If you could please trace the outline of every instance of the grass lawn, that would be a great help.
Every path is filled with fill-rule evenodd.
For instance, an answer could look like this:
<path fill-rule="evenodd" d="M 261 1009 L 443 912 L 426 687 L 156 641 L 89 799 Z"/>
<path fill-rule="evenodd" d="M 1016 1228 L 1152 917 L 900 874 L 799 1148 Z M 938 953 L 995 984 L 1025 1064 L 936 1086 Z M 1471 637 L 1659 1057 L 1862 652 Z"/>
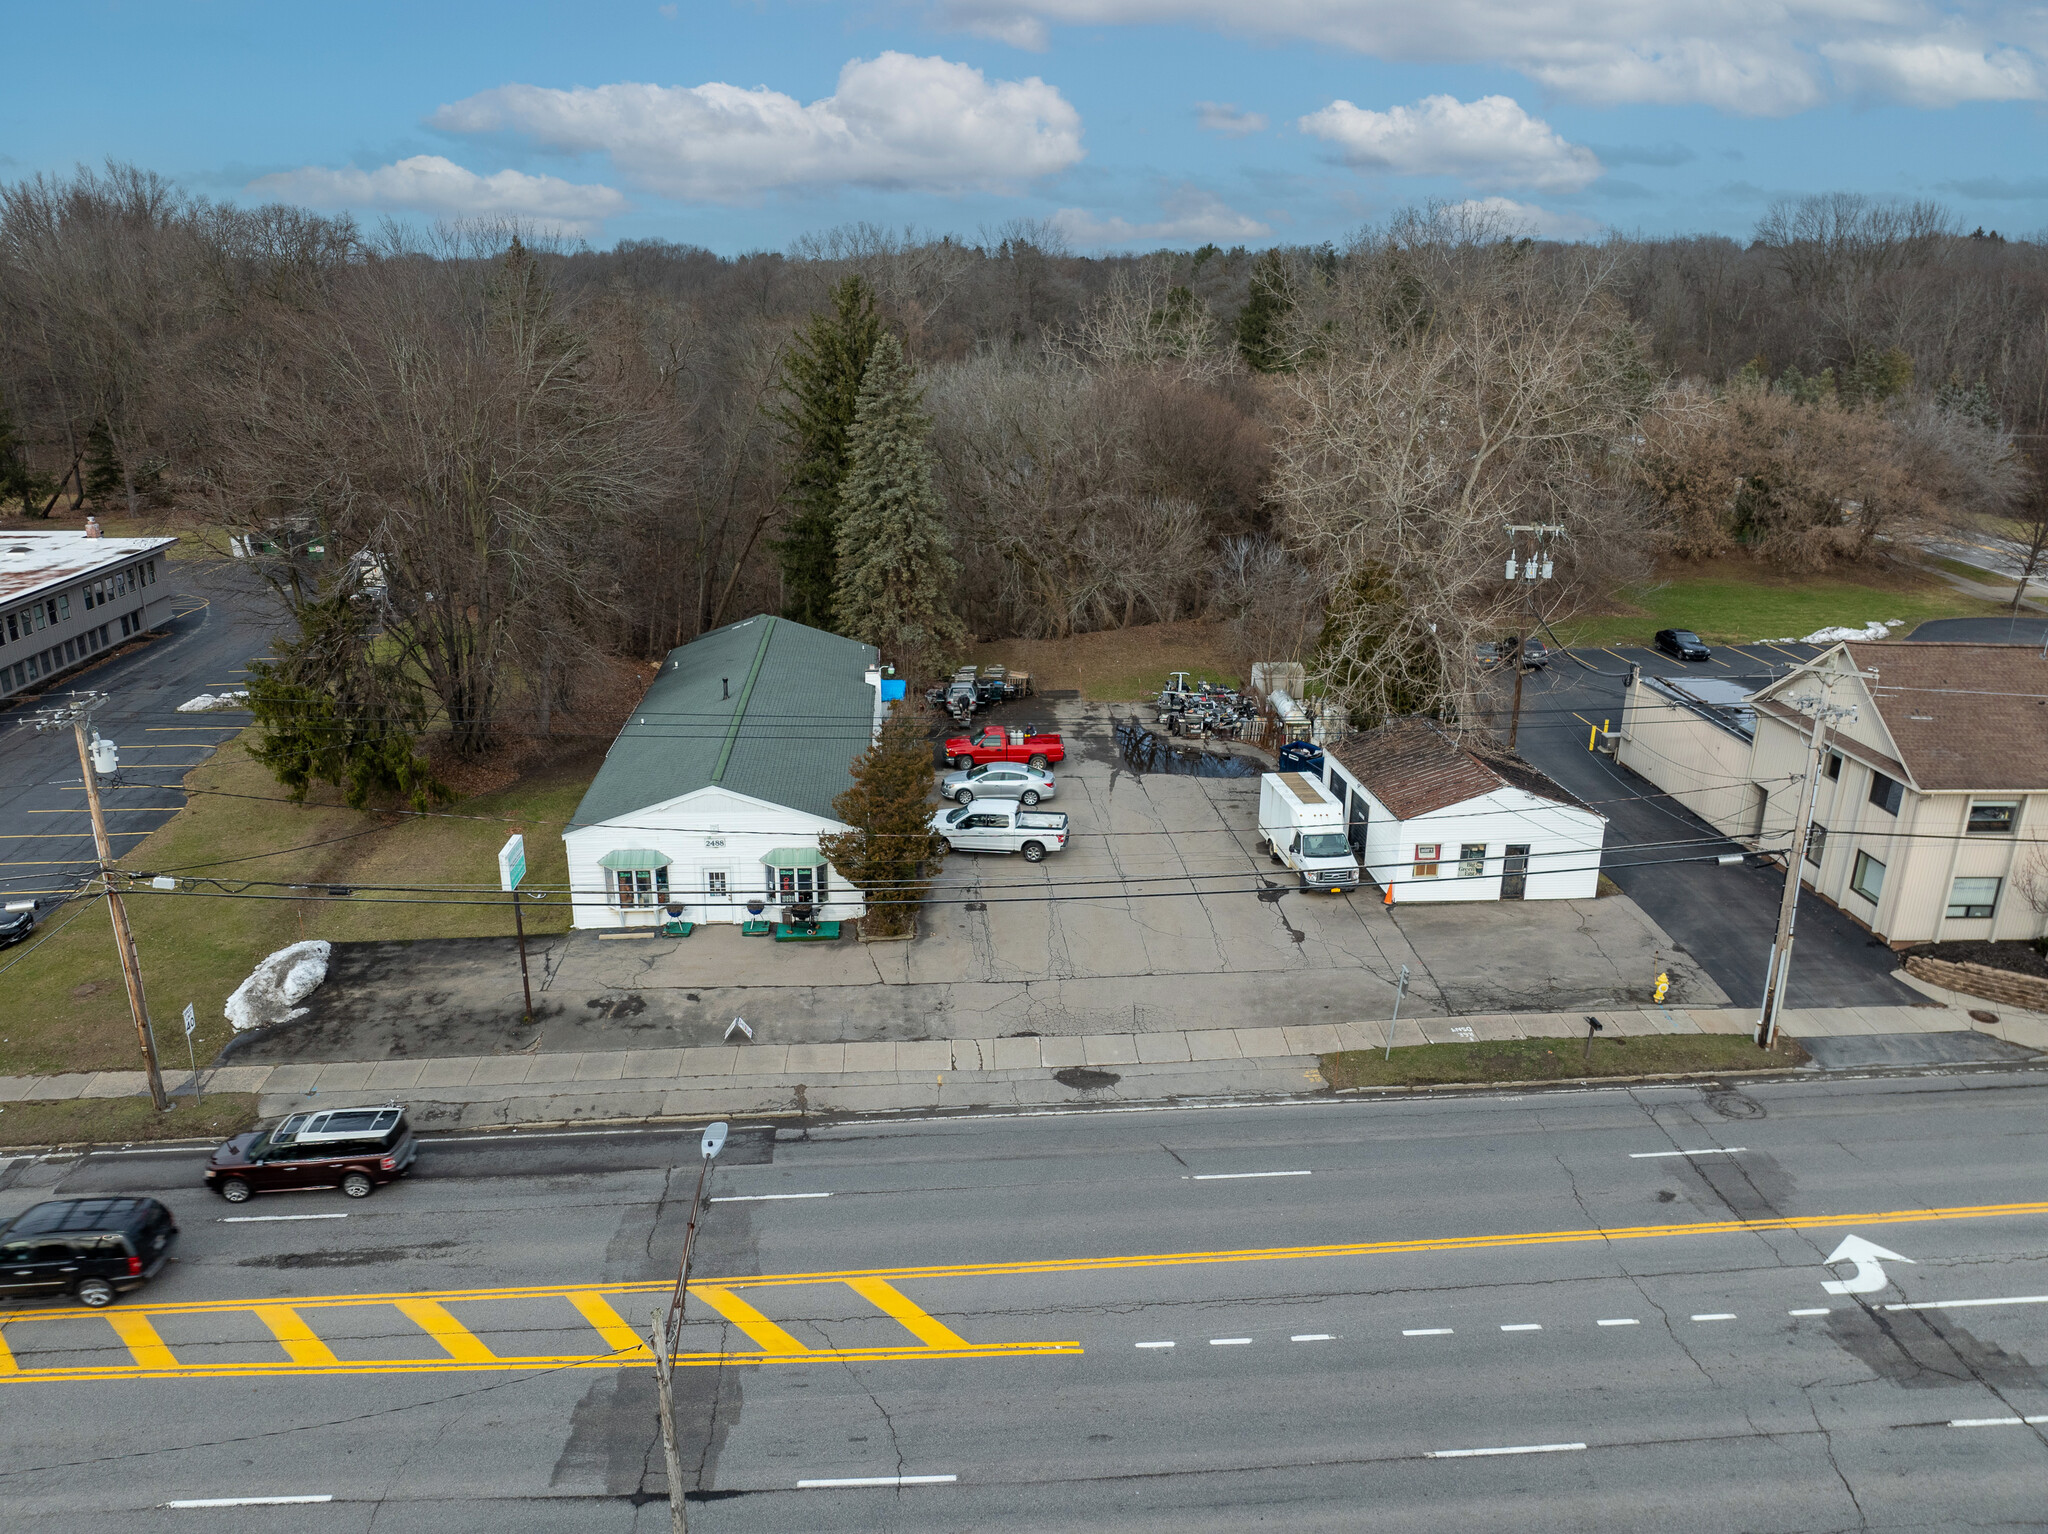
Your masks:
<path fill-rule="evenodd" d="M 198 1059 L 207 1063 L 232 1033 L 221 1012 L 226 998 L 264 955 L 301 939 L 349 940 L 510 935 L 511 909 L 496 892 L 496 850 L 514 828 L 528 833 L 529 888 L 566 888 L 566 853 L 559 834 L 600 760 L 594 747 L 524 775 L 511 788 L 458 801 L 447 816 L 417 817 L 350 811 L 335 799 L 293 806 L 267 772 L 248 758 L 238 736 L 188 776 L 189 802 L 177 816 L 121 861 L 124 867 L 176 874 L 182 887 L 166 894 L 142 885 L 127 898 L 161 1057 L 167 1066 L 185 1063 L 178 1017 L 187 1001 L 196 1006 Z M 0 1075 L 140 1067 L 106 909 L 94 900 L 53 912 L 31 944 L 0 954 Z M 369 886 L 427 884 L 473 886 L 413 903 L 381 903 Z M 525 908 L 529 933 L 567 930 L 569 909 L 560 895 Z M 359 891 L 344 899 L 309 899 L 247 881 L 290 880 Z"/>
<path fill-rule="evenodd" d="M 1322 1073 L 1333 1088 L 1426 1086 L 1564 1080 L 1598 1077 L 1791 1068 L 1807 1061 L 1805 1052 L 1787 1038 L 1777 1052 L 1760 1051 L 1748 1037 L 1706 1034 L 1595 1038 L 1588 1060 L 1582 1040 L 1540 1039 L 1396 1047 L 1389 1060 L 1378 1050 L 1346 1051 L 1322 1056 Z"/>
<path fill-rule="evenodd" d="M 257 1117 L 257 1097 L 252 1093 L 208 1094 L 197 1106 L 188 1098 L 175 1099 L 169 1112 L 158 1114 L 147 1098 L 86 1099 L 8 1104 L 0 1113 L 0 1146 L 14 1149 L 82 1144 L 122 1144 L 183 1139 L 218 1140 L 253 1126 Z"/>
<path fill-rule="evenodd" d="M 995 640 L 976 645 L 969 659 L 978 665 L 1001 664 L 1031 673 L 1035 690 L 1077 690 L 1089 701 L 1115 702 L 1142 701 L 1155 697 L 1172 671 L 1188 671 L 1193 679 L 1239 685 L 1233 663 L 1227 660 L 1223 626 L 1198 620 L 1081 634 L 1065 640 Z"/>
<path fill-rule="evenodd" d="M 1618 606 L 1633 610 L 1581 618 L 1558 627 L 1559 636 L 1574 644 L 1646 644 L 1656 630 L 1668 627 L 1692 629 L 1709 642 L 1732 643 L 1795 638 L 1825 627 L 1863 626 L 1873 621 L 1905 620 L 1899 636 L 1929 618 L 1994 615 L 2004 610 L 1996 604 L 1969 597 L 1933 577 L 1874 572 L 1858 576 L 1777 577 L 1740 562 L 1719 561 L 1704 565 L 1675 567 L 1664 579 L 1622 592 Z"/>

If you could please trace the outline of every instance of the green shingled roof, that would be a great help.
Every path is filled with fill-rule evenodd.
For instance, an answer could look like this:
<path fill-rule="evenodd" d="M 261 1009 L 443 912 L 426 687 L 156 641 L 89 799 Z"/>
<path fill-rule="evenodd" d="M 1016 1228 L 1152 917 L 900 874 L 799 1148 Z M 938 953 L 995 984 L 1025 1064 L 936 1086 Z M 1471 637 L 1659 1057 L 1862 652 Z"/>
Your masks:
<path fill-rule="evenodd" d="M 832 799 L 851 785 L 850 766 L 870 742 L 875 694 L 864 676 L 879 654 L 873 647 L 778 617 L 759 616 L 708 633 L 672 652 L 612 746 L 573 818 L 573 826 L 605 822 L 714 784 L 748 796 L 830 819 Z"/>

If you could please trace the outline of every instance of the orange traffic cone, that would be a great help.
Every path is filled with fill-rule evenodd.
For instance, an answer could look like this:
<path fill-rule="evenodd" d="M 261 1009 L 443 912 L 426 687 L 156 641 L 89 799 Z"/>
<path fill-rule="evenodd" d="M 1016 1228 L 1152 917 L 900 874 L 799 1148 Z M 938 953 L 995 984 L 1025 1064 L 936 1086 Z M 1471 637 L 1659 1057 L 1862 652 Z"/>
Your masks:
<path fill-rule="evenodd" d="M 1393 886 L 1390 882 L 1385 889 L 1383 904 L 1390 907 L 1394 902 L 1394 890 Z"/>

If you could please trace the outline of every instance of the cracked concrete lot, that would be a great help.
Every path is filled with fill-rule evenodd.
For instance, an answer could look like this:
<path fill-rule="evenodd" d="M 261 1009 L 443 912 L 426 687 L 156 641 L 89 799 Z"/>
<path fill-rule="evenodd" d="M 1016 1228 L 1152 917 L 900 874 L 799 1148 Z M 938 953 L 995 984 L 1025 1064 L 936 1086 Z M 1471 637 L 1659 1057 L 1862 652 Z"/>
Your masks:
<path fill-rule="evenodd" d="M 1658 971 L 1671 974 L 1673 1005 L 1723 1005 L 1728 998 L 1636 904 L 1621 894 L 1590 901 L 1383 906 L 1373 893 L 1307 894 L 1256 850 L 1257 775 L 1207 776 L 1133 766 L 1118 745 L 1116 726 L 1132 709 L 1063 701 L 1023 706 L 1026 718 L 1062 730 L 1070 748 L 1052 805 L 1070 815 L 1070 844 L 1035 867 L 1015 857 L 958 852 L 949 858 L 915 941 L 889 943 L 779 944 L 705 926 L 686 939 L 605 940 L 586 932 L 532 943 L 538 1022 L 521 1025 L 518 965 L 509 940 L 338 945 L 327 985 L 310 1000 L 310 1014 L 273 1040 L 251 1039 L 237 1059 L 366 1059 L 392 1054 L 455 1055 L 534 1046 L 546 1051 L 714 1044 L 736 1015 L 783 1043 L 1078 1034 L 1318 1023 L 1389 1016 L 1400 966 L 1411 971 L 1404 1015 L 1443 1016 L 1645 1005 Z"/>

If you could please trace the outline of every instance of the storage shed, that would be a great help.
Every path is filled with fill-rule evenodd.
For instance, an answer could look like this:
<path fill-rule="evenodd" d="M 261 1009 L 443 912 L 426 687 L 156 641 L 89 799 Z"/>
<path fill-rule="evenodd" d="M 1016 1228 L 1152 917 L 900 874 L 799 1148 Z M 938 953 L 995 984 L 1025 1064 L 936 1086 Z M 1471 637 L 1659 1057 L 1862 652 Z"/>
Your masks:
<path fill-rule="evenodd" d="M 819 837 L 849 829 L 832 815 L 832 799 L 852 785 L 851 764 L 870 745 L 886 712 L 885 689 L 900 697 L 899 683 L 885 683 L 875 648 L 778 617 L 759 616 L 714 631 L 674 650 L 619 734 L 565 833 L 576 928 L 657 926 L 676 908 L 687 922 L 744 922 L 750 901 L 760 901 L 771 920 L 786 906 L 807 905 L 820 920 L 854 920 L 865 910 L 864 895 L 835 874 L 819 849 Z"/>
<path fill-rule="evenodd" d="M 1462 744 L 1426 718 L 1411 716 L 1347 738 L 1326 751 L 1325 782 L 1346 801 L 1351 840 L 1368 877 L 1394 892 L 1394 904 L 1476 900 L 1594 898 L 1606 820 L 1516 754 Z"/>

